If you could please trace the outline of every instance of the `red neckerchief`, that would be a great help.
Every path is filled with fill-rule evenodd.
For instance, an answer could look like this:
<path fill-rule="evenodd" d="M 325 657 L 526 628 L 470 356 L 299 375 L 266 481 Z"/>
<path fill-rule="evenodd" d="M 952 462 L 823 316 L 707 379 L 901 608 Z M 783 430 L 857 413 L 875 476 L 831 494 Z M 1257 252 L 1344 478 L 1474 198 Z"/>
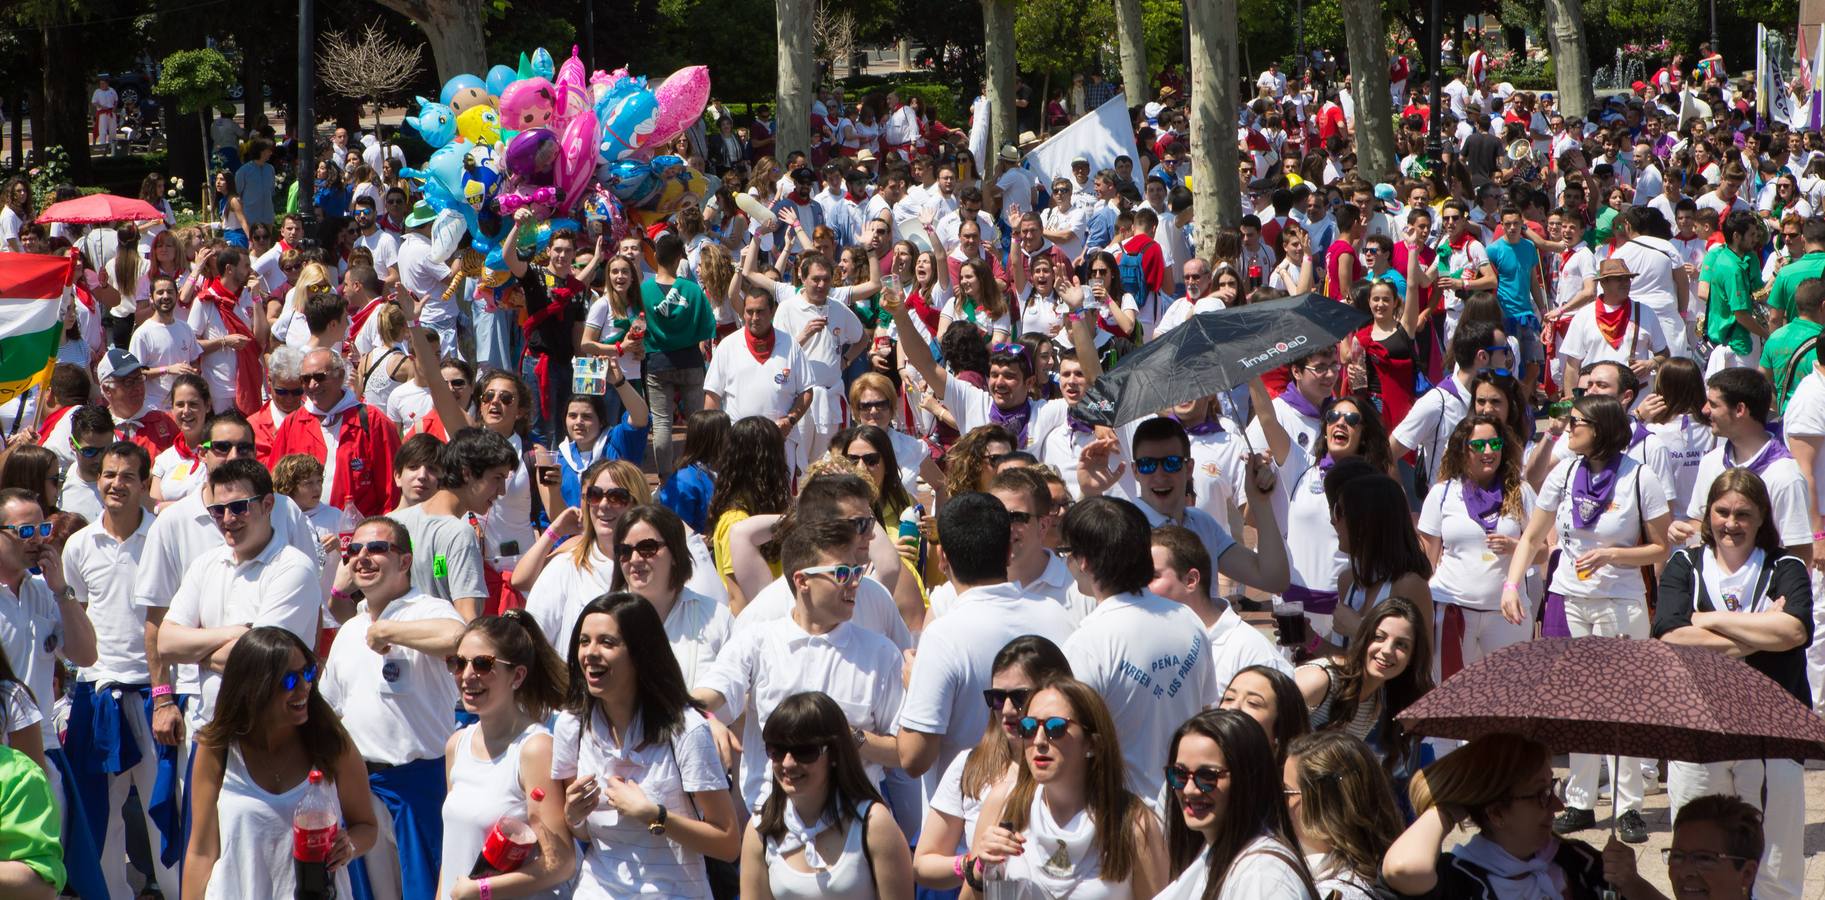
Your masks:
<path fill-rule="evenodd" d="M 176 437 L 173 447 L 180 459 L 187 462 L 195 460 L 198 452 L 190 447 L 186 437 L 180 429 Z"/>
<path fill-rule="evenodd" d="M 1448 244 L 1454 252 L 1462 251 L 1474 238 L 1470 231 L 1466 230 L 1462 235 L 1456 237 L 1448 238 Z"/>
<path fill-rule="evenodd" d="M 262 397 L 263 368 L 260 350 L 250 327 L 237 311 L 238 297 L 230 293 L 218 277 L 209 279 L 196 294 L 197 298 L 209 302 L 216 308 L 225 328 L 230 334 L 245 335 L 250 339 L 235 351 L 237 359 L 237 381 L 234 404 L 245 415 L 250 416 L 260 408 Z"/>
<path fill-rule="evenodd" d="M 1612 311 L 1607 309 L 1601 299 L 1597 299 L 1595 315 L 1599 331 L 1612 348 L 1621 349 L 1623 338 L 1628 334 L 1632 303 L 1625 302 Z"/>
<path fill-rule="evenodd" d="M 773 352 L 777 335 L 777 330 L 770 330 L 765 338 L 756 338 L 749 329 L 742 329 L 747 348 L 753 355 L 757 363 L 764 365 L 770 358 Z"/>

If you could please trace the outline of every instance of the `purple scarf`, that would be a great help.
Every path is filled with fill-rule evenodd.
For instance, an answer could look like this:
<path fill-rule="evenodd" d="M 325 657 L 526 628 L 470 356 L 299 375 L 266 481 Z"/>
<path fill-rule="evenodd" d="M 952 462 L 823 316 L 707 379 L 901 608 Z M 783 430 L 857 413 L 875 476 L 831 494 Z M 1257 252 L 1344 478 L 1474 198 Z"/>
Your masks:
<path fill-rule="evenodd" d="M 1184 426 L 1188 435 L 1196 436 L 1213 434 L 1221 430 L 1221 423 L 1219 417 L 1212 415 L 1207 415 L 1203 421 L 1194 425 Z"/>
<path fill-rule="evenodd" d="M 1628 447 L 1631 450 L 1643 443 L 1650 433 L 1646 425 L 1638 419 L 1632 419 L 1634 423 L 1634 428 Z"/>
<path fill-rule="evenodd" d="M 1462 499 L 1467 512 L 1488 534 L 1493 534 L 1499 523 L 1500 513 L 1504 498 L 1503 486 L 1498 482 L 1488 489 L 1481 487 L 1468 477 L 1460 479 Z"/>
<path fill-rule="evenodd" d="M 1074 432 L 1088 434 L 1094 434 L 1095 428 L 1093 425 L 1083 422 L 1073 417 L 1067 416 L 1067 422 L 1070 428 Z"/>
<path fill-rule="evenodd" d="M 1608 509 L 1614 496 L 1623 457 L 1619 454 L 1602 470 L 1593 474 L 1588 458 L 1582 460 L 1577 464 L 1571 492 L 1573 524 L 1579 529 L 1592 529 L 1603 512 Z"/>
<path fill-rule="evenodd" d="M 1033 403 L 1030 399 L 1020 405 L 1017 412 L 1004 411 L 997 404 L 990 402 L 990 422 L 1003 427 L 1016 435 L 1016 449 L 1026 448 L 1028 428 L 1033 408 Z"/>
<path fill-rule="evenodd" d="M 1753 458 L 1743 463 L 1737 463 L 1734 458 L 1734 448 L 1729 442 L 1725 443 L 1723 458 L 1725 468 L 1734 468 L 1740 466 L 1748 469 L 1760 477 L 1768 466 L 1781 459 L 1792 459 L 1791 454 L 1783 443 L 1770 434 L 1767 442 Z"/>
<path fill-rule="evenodd" d="M 1281 400 L 1303 416 L 1315 420 L 1320 418 L 1319 410 L 1293 385 L 1288 387 L 1280 396 Z"/>

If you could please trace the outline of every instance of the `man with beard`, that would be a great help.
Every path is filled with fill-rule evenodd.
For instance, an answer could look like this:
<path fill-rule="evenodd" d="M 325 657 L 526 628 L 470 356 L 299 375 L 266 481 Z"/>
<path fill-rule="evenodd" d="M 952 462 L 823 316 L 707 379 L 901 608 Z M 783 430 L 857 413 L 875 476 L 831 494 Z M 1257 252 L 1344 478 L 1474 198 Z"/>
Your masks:
<path fill-rule="evenodd" d="M 152 280 L 150 292 L 154 315 L 134 329 L 127 349 L 147 367 L 147 377 L 152 380 L 149 401 L 154 409 L 169 412 L 170 395 L 175 377 L 180 374 L 197 374 L 197 364 L 204 352 L 189 324 L 175 317 L 179 292 L 175 280 L 167 276 L 158 276 Z"/>

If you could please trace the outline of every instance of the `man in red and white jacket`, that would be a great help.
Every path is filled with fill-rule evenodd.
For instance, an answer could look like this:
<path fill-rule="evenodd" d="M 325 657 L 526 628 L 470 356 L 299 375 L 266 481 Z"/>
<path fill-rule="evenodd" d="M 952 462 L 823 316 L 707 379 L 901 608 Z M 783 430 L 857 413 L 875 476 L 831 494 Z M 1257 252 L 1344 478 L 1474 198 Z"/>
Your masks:
<path fill-rule="evenodd" d="M 347 367 L 339 355 L 323 348 L 305 354 L 301 377 L 305 391 L 305 405 L 287 416 L 275 435 L 270 457 L 262 461 L 270 468 L 288 453 L 305 453 L 324 463 L 323 498 L 332 506 L 345 508 L 352 505 L 361 516 L 379 515 L 397 506 L 400 496 L 391 468 L 399 443 L 398 433 L 383 411 L 360 402 L 356 393 L 346 387 Z"/>

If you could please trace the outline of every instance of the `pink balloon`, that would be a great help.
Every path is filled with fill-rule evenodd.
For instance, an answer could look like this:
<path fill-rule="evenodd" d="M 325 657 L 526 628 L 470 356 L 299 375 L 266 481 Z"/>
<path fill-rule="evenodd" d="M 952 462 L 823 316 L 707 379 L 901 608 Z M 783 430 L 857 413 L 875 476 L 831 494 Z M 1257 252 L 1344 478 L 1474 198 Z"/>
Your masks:
<path fill-rule="evenodd" d="M 659 112 L 654 131 L 640 146 L 649 147 L 661 145 L 687 129 L 700 117 L 707 103 L 710 91 L 708 67 L 699 65 L 686 67 L 671 74 L 655 91 Z"/>
<path fill-rule="evenodd" d="M 587 187 L 594 175 L 598 159 L 595 143 L 597 121 L 593 107 L 587 105 L 568 122 L 560 138 L 556 185 L 561 192 L 556 213 L 561 213 L 574 208 L 584 199 Z"/>
<path fill-rule="evenodd" d="M 572 56 L 563 63 L 558 71 L 555 86 L 557 95 L 553 123 L 560 133 L 579 112 L 590 107 L 591 103 L 585 68 L 577 53 L 577 48 L 573 46 Z"/>

